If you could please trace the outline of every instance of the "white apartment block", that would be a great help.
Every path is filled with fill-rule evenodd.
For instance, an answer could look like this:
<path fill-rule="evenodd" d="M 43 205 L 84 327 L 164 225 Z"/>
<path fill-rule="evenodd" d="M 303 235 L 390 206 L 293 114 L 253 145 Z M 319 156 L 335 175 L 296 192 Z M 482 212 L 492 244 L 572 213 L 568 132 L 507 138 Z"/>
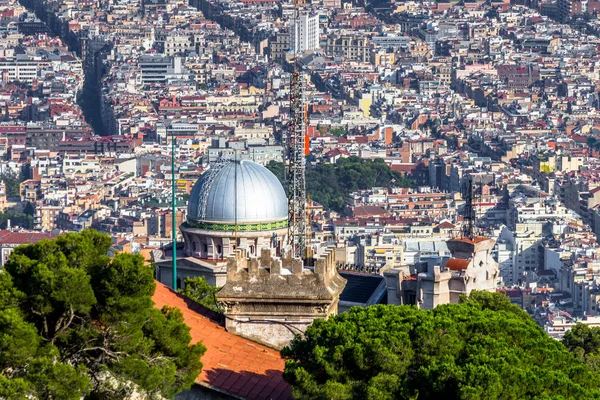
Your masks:
<path fill-rule="evenodd" d="M 191 37 L 187 35 L 171 35 L 166 37 L 164 45 L 164 54 L 168 56 L 180 55 L 185 53 L 194 49 Z"/>
<path fill-rule="evenodd" d="M 8 73 L 8 81 L 18 81 L 26 83 L 32 83 L 34 79 L 38 78 L 38 73 L 40 69 L 40 65 L 35 61 L 19 61 L 12 59 L 14 60 L 0 60 L 0 78 L 1 80 L 4 73 Z"/>
<path fill-rule="evenodd" d="M 504 226 L 499 235 L 495 249 L 495 254 L 498 264 L 501 277 L 505 286 L 511 286 L 517 284 L 527 276 L 536 273 L 538 270 L 543 268 L 544 258 L 544 248 L 542 244 L 543 234 L 542 235 L 543 224 L 537 223 L 520 223 L 514 232 Z"/>
<path fill-rule="evenodd" d="M 296 21 L 292 20 L 292 46 L 291 50 L 298 54 L 301 54 L 307 51 L 312 51 L 317 50 L 321 47 L 319 46 L 320 38 L 319 15 L 310 15 L 306 13 L 299 15 Z"/>

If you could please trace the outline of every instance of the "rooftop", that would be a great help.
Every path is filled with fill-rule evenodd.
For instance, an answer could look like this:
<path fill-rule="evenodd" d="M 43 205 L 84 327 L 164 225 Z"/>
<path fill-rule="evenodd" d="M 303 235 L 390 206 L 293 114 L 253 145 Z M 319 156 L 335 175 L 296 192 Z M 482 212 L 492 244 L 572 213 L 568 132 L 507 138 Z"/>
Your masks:
<path fill-rule="evenodd" d="M 369 275 L 346 272 L 340 272 L 340 275 L 347 280 L 346 285 L 340 296 L 340 301 L 347 301 L 349 302 L 366 304 L 373 295 L 375 291 L 379 286 L 384 278 L 379 275 Z"/>
<path fill-rule="evenodd" d="M 253 400 L 266 399 L 291 399 L 290 387 L 283 379 L 282 374 L 284 367 L 284 362 L 278 351 L 237 336 L 227 332 L 223 326 L 216 322 L 218 315 L 177 293 L 157 281 L 155 293 L 153 297 L 156 307 L 170 306 L 178 308 L 183 314 L 185 323 L 191 328 L 190 333 L 193 343 L 200 341 L 208 349 L 202 358 L 203 370 L 195 382 L 200 385 L 241 398 Z"/>

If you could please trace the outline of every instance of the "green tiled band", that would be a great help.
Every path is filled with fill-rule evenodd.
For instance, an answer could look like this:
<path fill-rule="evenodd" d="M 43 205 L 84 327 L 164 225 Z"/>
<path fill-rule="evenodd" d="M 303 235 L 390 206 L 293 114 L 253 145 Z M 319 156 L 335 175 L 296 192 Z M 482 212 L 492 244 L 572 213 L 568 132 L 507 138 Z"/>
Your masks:
<path fill-rule="evenodd" d="M 211 230 L 216 231 L 229 231 L 233 232 L 236 231 L 236 226 L 238 232 L 249 232 L 271 230 L 284 228 L 288 226 L 288 221 L 286 220 L 276 222 L 268 223 L 246 224 L 242 224 L 218 223 L 202 222 L 188 221 L 183 224 L 183 226 L 195 229 Z"/>

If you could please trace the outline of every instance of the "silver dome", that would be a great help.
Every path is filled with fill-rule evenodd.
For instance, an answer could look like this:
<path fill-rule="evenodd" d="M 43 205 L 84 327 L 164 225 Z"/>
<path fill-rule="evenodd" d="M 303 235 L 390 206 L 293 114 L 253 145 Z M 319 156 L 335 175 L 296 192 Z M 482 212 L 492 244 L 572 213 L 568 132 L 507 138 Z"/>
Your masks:
<path fill-rule="evenodd" d="M 188 207 L 188 220 L 221 223 L 246 223 L 269 222 L 286 220 L 288 216 L 288 204 L 285 192 L 277 177 L 265 167 L 249 160 L 224 160 L 214 165 L 197 180 L 191 192 Z"/>

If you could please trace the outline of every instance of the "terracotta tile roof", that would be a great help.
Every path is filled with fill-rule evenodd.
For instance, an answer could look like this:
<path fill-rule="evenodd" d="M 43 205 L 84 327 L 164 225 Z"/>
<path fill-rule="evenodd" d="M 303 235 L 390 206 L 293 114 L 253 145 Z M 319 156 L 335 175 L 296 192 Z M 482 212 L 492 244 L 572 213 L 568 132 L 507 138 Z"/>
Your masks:
<path fill-rule="evenodd" d="M 488 238 L 479 236 L 472 239 L 466 237 L 451 239 L 453 241 L 458 241 L 471 244 L 476 244 L 487 240 L 491 240 Z"/>
<path fill-rule="evenodd" d="M 470 262 L 470 260 L 453 258 L 447 261 L 446 267 L 450 270 L 458 271 L 467 269 Z"/>
<path fill-rule="evenodd" d="M 456 227 L 455 225 L 447 221 L 445 221 L 438 225 L 437 224 L 437 228 L 444 229 L 452 229 Z"/>
<path fill-rule="evenodd" d="M 360 206 L 356 206 L 353 210 L 354 216 L 357 217 L 361 217 L 373 215 L 388 215 L 391 213 L 390 212 L 379 206 L 369 205 L 362 205 Z"/>
<path fill-rule="evenodd" d="M 0 230 L 0 245 L 10 245 L 14 246 L 24 244 L 28 244 L 35 243 L 41 240 L 46 239 L 52 239 L 57 237 L 59 235 L 50 233 L 32 232 L 14 232 L 7 230 Z"/>
<path fill-rule="evenodd" d="M 183 314 L 185 322 L 191 329 L 192 342 L 201 341 L 208 350 L 202 358 L 204 367 L 196 382 L 201 385 L 215 388 L 241 398 L 253 400 L 262 400 L 291 399 L 290 386 L 281 378 L 285 363 L 278 351 L 240 337 L 226 331 L 217 321 L 219 315 L 176 293 L 157 281 L 155 293 L 153 297 L 156 307 L 161 308 L 165 305 L 179 308 Z"/>

